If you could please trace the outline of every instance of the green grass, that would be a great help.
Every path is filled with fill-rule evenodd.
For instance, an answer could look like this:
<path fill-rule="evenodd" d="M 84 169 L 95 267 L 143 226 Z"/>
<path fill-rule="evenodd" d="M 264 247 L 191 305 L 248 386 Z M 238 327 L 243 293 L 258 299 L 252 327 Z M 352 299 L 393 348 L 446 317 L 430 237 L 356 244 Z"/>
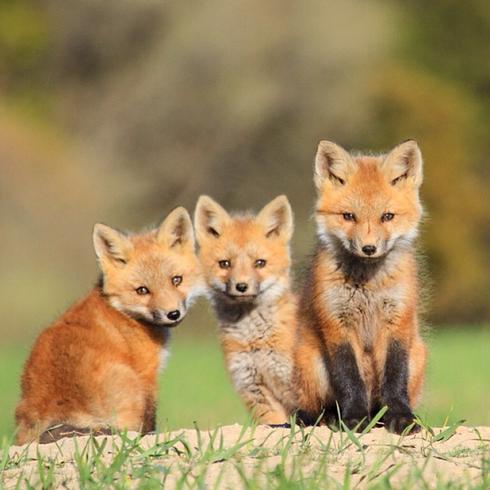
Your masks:
<path fill-rule="evenodd" d="M 14 407 L 18 401 L 20 389 L 20 378 L 23 364 L 28 353 L 28 348 L 14 345 L 0 345 L 0 352 L 0 439 L 4 436 L 12 434 L 13 430 Z"/>
<path fill-rule="evenodd" d="M 10 488 L 80 488 L 85 489 L 120 488 L 159 488 L 212 489 L 231 488 L 262 489 L 312 489 L 325 488 L 348 489 L 352 488 L 389 489 L 435 488 L 442 489 L 486 489 L 490 483 L 489 445 L 474 428 L 469 430 L 470 455 L 458 440 L 453 444 L 449 441 L 456 436 L 457 425 L 442 431 L 424 427 L 416 437 L 406 440 L 404 436 L 390 436 L 380 428 L 374 441 L 371 433 L 331 432 L 325 427 L 304 429 L 293 424 L 290 430 L 248 426 L 234 433 L 217 429 L 208 433 L 195 430 L 132 438 L 123 433 L 115 437 L 75 439 L 73 448 L 61 441 L 54 448 L 43 446 L 0 452 L 0 484 Z"/>
<path fill-rule="evenodd" d="M 171 354 L 167 368 L 161 375 L 158 417 L 159 429 L 193 428 L 195 422 L 202 430 L 220 425 L 246 422 L 247 415 L 233 389 L 226 373 L 218 343 L 215 337 L 197 336 L 193 339 L 187 334 L 177 332 L 171 346 Z M 490 391 L 489 387 L 490 367 L 488 360 L 488 351 L 490 344 L 490 330 L 453 329 L 435 332 L 429 340 L 430 357 L 424 398 L 417 412 L 428 424 L 441 426 L 449 416 L 449 423 L 463 419 L 470 425 L 490 425 Z M 19 395 L 20 372 L 28 352 L 28 346 L 1 345 L 0 350 L 0 439 L 13 433 L 13 411 Z"/>
<path fill-rule="evenodd" d="M 435 333 L 428 339 L 429 353 L 429 361 L 427 371 L 427 380 L 421 405 L 417 412 L 426 419 L 429 424 L 441 426 L 448 416 L 451 423 L 464 418 L 469 425 L 490 425 L 490 364 L 488 360 L 490 345 L 490 329 L 462 329 L 445 330 Z"/>
<path fill-rule="evenodd" d="M 405 443 L 403 437 L 395 436 L 392 443 L 381 444 L 368 433 L 356 434 L 348 430 L 343 433 L 326 432 L 327 428 L 305 429 L 297 427 L 280 432 L 265 428 L 236 431 L 235 438 L 224 441 L 218 426 L 237 422 L 249 426 L 250 422 L 228 379 L 217 339 L 176 332 L 168 368 L 161 374 L 158 420 L 159 430 L 166 432 L 155 439 L 131 439 L 126 436 L 77 442 L 74 452 L 35 445 L 19 454 L 0 450 L 0 488 L 51 488 L 61 486 L 91 489 L 112 488 L 193 488 L 304 489 L 331 488 L 399 488 L 482 489 L 490 487 L 490 466 L 489 443 L 475 429 L 469 443 L 450 444 L 456 436 L 457 422 L 442 430 L 429 427 L 463 419 L 470 425 L 490 424 L 488 381 L 490 377 L 490 365 L 487 361 L 490 330 L 440 330 L 429 339 L 430 356 L 424 400 L 417 412 L 421 417 L 422 433 Z M 3 345 L 0 349 L 0 437 L 6 450 L 13 432 L 13 409 L 18 398 L 20 372 L 29 348 Z M 213 428 L 209 434 L 195 430 L 170 434 L 166 430 L 191 428 L 196 425 L 201 429 Z M 464 469 L 457 477 L 446 471 L 448 467 Z M 445 464 L 441 472 L 434 473 L 433 464 Z"/>
<path fill-rule="evenodd" d="M 211 337 L 198 337 L 194 339 L 176 336 L 174 343 L 172 340 L 171 353 L 167 367 L 160 377 L 158 420 L 159 427 L 170 429 L 183 428 L 193 428 L 195 423 L 203 430 L 225 424 L 242 423 L 246 421 L 247 415 L 239 399 L 235 394 L 225 368 L 223 358 L 217 338 Z"/>

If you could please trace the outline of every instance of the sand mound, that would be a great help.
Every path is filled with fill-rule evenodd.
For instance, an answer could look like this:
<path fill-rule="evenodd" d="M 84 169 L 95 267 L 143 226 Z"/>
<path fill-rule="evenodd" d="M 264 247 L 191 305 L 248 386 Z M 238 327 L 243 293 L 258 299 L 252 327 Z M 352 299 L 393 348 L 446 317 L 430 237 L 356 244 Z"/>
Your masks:
<path fill-rule="evenodd" d="M 76 488 L 89 483 L 107 485 L 117 482 L 131 488 L 153 481 L 166 482 L 166 488 L 172 488 L 185 481 L 188 487 L 244 488 L 246 482 L 253 482 L 262 488 L 278 486 L 280 482 L 292 480 L 314 489 L 315 484 L 328 487 L 346 483 L 364 488 L 386 479 L 390 484 L 413 488 L 450 482 L 467 486 L 488 484 L 490 460 L 490 427 L 459 427 L 455 429 L 433 429 L 432 433 L 425 430 L 413 436 L 400 437 L 377 428 L 362 436 L 333 432 L 324 426 L 311 429 L 273 429 L 263 426 L 245 429 L 237 424 L 210 431 L 183 430 L 141 437 L 136 432 L 121 436 L 78 437 L 44 445 L 12 446 L 0 460 L 6 461 L 0 481 L 8 488 L 16 486 L 19 480 L 33 485 L 46 484 Z"/>

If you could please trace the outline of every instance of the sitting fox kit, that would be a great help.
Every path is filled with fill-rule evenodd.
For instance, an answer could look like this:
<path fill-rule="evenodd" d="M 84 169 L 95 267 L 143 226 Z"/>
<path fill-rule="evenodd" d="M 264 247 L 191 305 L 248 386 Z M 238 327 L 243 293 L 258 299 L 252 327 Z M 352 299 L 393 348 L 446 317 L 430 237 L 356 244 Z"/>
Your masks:
<path fill-rule="evenodd" d="M 279 196 L 268 204 L 255 216 L 244 214 L 231 215 L 217 203 L 207 196 L 200 196 L 195 213 L 196 238 L 200 249 L 199 254 L 212 303 L 219 321 L 221 343 L 224 353 L 225 361 L 235 388 L 250 411 L 258 422 L 273 425 L 285 424 L 296 403 L 292 390 L 293 356 L 296 308 L 296 299 L 290 291 L 289 273 L 290 263 L 289 243 L 293 230 L 293 220 L 291 208 L 286 196 Z"/>
<path fill-rule="evenodd" d="M 102 224 L 95 225 L 93 238 L 96 254 L 102 274 L 101 283 L 86 296 L 70 308 L 38 337 L 23 371 L 21 400 L 16 409 L 17 440 L 20 444 L 38 439 L 43 432 L 58 424 L 77 429 L 98 431 L 109 427 L 147 432 L 155 429 L 157 371 L 166 358 L 169 330 L 178 324 L 186 314 L 193 291 L 200 279 L 200 267 L 194 251 L 194 237 L 190 218 L 185 208 L 178 208 L 171 212 L 158 229 L 142 234 L 126 235 Z"/>
<path fill-rule="evenodd" d="M 338 404 L 342 418 L 349 428 L 360 427 L 385 404 L 388 408 L 383 421 L 389 430 L 400 433 L 414 422 L 413 409 L 421 393 L 426 359 L 426 349 L 420 337 L 417 322 L 417 271 L 413 245 L 422 211 L 419 199 L 419 188 L 422 182 L 422 158 L 417 142 L 410 140 L 399 145 L 385 156 L 353 156 L 336 144 L 323 140 L 319 145 L 315 163 L 315 181 L 318 197 L 315 214 L 318 232 L 318 243 L 300 303 L 300 310 L 306 315 L 301 321 L 298 338 L 296 382 L 299 399 L 299 415 L 305 422 L 312 423 L 325 411 L 327 419 L 336 417 Z"/>

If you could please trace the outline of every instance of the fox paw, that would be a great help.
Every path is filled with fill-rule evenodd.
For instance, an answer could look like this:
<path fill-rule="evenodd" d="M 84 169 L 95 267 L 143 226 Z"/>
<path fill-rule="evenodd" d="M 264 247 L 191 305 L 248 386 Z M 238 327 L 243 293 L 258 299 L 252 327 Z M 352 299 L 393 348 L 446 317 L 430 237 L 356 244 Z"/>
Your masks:
<path fill-rule="evenodd" d="M 420 426 L 415 423 L 415 416 L 411 413 L 394 413 L 392 414 L 387 414 L 384 418 L 384 423 L 387 430 L 394 433 L 399 434 L 405 433 L 406 434 L 415 434 L 421 430 Z"/>
<path fill-rule="evenodd" d="M 361 432 L 368 426 L 369 422 L 369 419 L 366 415 L 365 417 L 359 416 L 356 416 L 352 417 L 347 417 L 343 419 L 342 420 L 345 425 L 347 428 L 356 432 Z"/>

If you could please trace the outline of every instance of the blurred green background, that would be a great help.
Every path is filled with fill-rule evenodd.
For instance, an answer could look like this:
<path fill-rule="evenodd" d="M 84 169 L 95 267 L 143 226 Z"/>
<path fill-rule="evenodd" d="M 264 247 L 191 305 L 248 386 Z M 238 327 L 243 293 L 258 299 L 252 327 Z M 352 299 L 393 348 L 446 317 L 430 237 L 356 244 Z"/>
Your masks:
<path fill-rule="evenodd" d="M 5 0 L 0 3 L 0 377 L 0 434 L 10 431 L 21 365 L 36 334 L 90 286 L 97 274 L 91 242 L 92 223 L 99 221 L 124 229 L 137 229 L 157 222 L 178 203 L 192 209 L 199 193 L 208 193 L 228 207 L 257 209 L 280 192 L 289 196 L 296 214 L 294 260 L 299 271 L 314 241 L 312 162 L 318 140 L 328 138 L 352 149 L 383 151 L 408 138 L 417 138 L 425 158 L 425 179 L 422 193 L 427 213 L 420 244 L 426 275 L 426 323 L 432 325 L 429 383 L 423 406 L 429 420 L 438 421 L 454 407 L 455 417 L 488 424 L 490 366 L 483 360 L 490 350 L 490 202 L 488 198 L 490 139 L 490 5 L 487 0 L 378 1 L 332 0 L 209 1 L 111 0 Z M 162 378 L 162 389 L 175 403 L 159 415 L 174 427 L 195 420 L 207 424 L 240 420 L 244 413 L 230 389 L 216 343 L 214 319 L 203 302 L 178 331 L 169 368 Z M 183 391 L 195 399 L 196 417 L 184 411 Z"/>

